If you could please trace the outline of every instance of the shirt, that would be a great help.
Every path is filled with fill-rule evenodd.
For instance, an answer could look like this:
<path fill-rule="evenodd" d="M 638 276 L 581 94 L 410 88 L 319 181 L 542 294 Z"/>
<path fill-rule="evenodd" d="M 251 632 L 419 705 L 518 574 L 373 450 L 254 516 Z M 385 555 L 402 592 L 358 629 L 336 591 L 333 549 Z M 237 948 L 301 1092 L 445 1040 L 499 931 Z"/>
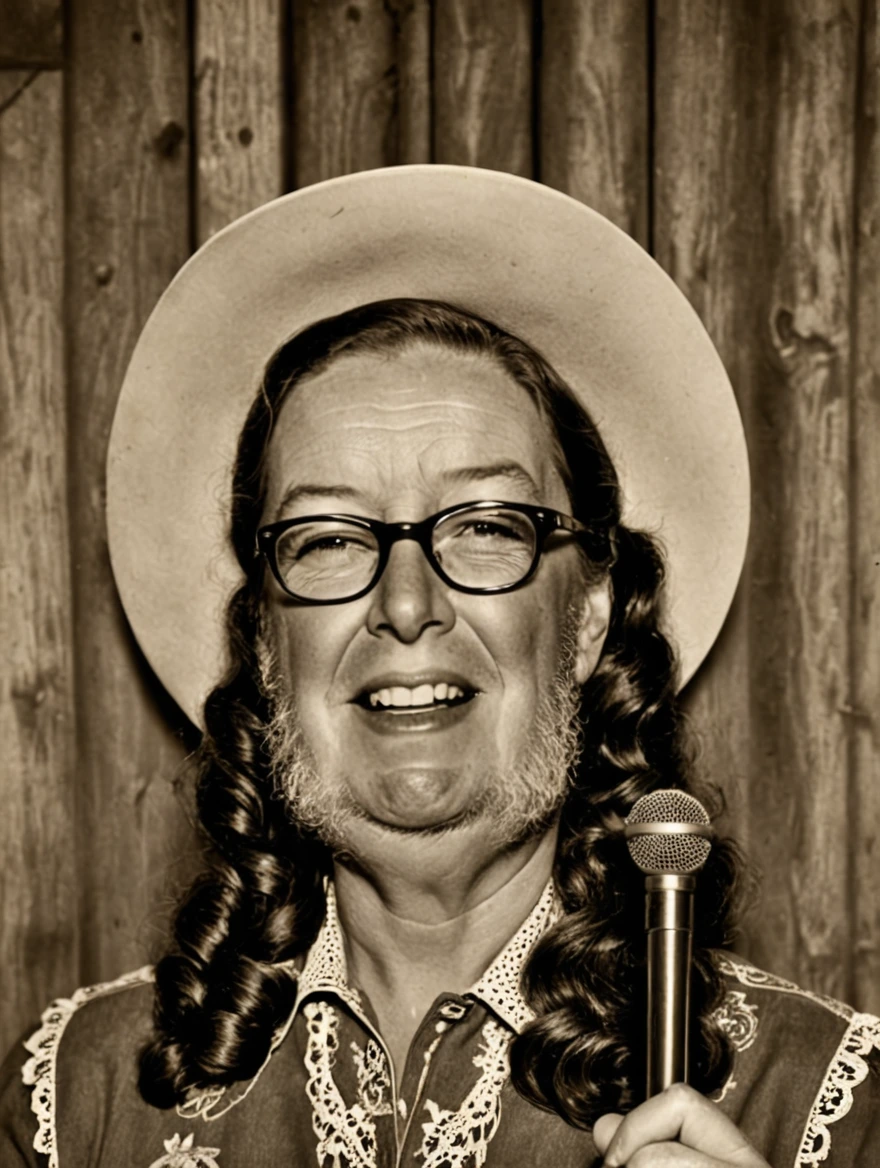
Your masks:
<path fill-rule="evenodd" d="M 0 1166 L 12 1168 L 268 1168 L 280 1165 L 332 1168 L 589 1168 L 597 1158 L 591 1135 L 530 1104 L 515 1091 L 509 1079 L 508 1050 L 512 1037 L 533 1017 L 518 984 L 530 948 L 560 912 L 551 883 L 513 937 L 469 992 L 440 994 L 420 1023 L 398 1083 L 368 1000 L 347 979 L 344 943 L 331 884 L 323 926 L 296 977 L 295 1004 L 257 1075 L 230 1088 L 194 1092 L 175 1110 L 161 1111 L 145 1104 L 137 1090 L 138 1055 L 151 1033 L 153 987 L 150 967 L 53 1003 L 23 1050 L 13 1050 L 0 1073 Z M 880 1021 L 766 973 L 731 954 L 719 958 L 729 990 L 717 1016 L 736 1048 L 733 1070 L 717 1098 L 719 1104 L 775 1168 L 878 1168 L 880 1164 Z"/>

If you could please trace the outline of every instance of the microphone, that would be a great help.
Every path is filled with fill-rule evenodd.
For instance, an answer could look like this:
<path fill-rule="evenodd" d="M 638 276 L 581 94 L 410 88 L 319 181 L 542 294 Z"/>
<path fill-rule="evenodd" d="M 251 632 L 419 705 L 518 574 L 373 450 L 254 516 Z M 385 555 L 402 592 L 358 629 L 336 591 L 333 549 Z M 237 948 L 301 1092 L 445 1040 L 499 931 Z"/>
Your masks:
<path fill-rule="evenodd" d="M 696 797 L 677 789 L 661 789 L 645 795 L 635 803 L 625 821 L 625 834 L 630 855 L 639 869 L 645 874 L 647 951 L 647 1099 L 675 1082 L 688 1082 L 688 1064 L 690 1005 L 690 980 L 693 939 L 695 873 L 703 867 L 710 852 L 713 833 L 708 814 Z"/>

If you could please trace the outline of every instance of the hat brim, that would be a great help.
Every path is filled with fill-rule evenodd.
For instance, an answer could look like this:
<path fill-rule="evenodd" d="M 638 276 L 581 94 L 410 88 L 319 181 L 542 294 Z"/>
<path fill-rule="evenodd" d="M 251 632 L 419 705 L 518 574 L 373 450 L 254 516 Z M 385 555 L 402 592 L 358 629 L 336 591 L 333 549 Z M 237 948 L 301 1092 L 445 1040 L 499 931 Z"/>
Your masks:
<path fill-rule="evenodd" d="M 550 188 L 509 174 L 466 167 L 423 165 L 363 172 L 311 186 L 263 205 L 213 236 L 182 268 L 149 317 L 127 369 L 111 433 L 108 460 L 108 535 L 115 580 L 132 629 L 156 674 L 192 721 L 201 726 L 203 700 L 222 677 L 226 661 L 224 608 L 242 576 L 228 539 L 231 478 L 237 440 L 270 355 L 287 339 L 313 321 L 389 296 L 446 300 L 491 320 L 539 349 L 583 401 L 597 424 L 619 472 L 625 502 L 624 521 L 660 537 L 668 562 L 666 627 L 679 655 L 682 685 L 695 672 L 718 634 L 732 600 L 745 553 L 749 514 L 748 462 L 742 424 L 730 382 L 707 332 L 676 285 L 641 247 L 597 212 Z"/>

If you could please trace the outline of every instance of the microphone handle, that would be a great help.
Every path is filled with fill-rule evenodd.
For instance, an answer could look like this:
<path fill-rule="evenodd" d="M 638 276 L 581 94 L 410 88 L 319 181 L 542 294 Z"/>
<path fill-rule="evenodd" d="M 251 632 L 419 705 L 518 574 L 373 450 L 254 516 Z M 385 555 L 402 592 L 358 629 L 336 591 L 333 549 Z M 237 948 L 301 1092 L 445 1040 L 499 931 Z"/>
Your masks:
<path fill-rule="evenodd" d="M 665 874 L 646 876 L 647 985 L 647 1098 L 657 1095 L 674 1082 L 688 1082 L 688 1061 L 690 1009 L 690 975 L 692 962 L 695 876 L 691 875 Z"/>

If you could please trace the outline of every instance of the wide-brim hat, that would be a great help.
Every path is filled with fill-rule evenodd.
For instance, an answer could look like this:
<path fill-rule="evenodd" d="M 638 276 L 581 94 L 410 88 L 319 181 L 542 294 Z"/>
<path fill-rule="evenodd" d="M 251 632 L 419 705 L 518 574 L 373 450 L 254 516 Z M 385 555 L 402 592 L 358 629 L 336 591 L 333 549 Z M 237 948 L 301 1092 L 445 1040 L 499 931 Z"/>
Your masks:
<path fill-rule="evenodd" d="M 741 420 L 726 372 L 701 322 L 675 284 L 638 244 L 601 215 L 565 194 L 509 174 L 467 167 L 418 165 L 363 172 L 320 183 L 267 203 L 215 234 L 181 269 L 147 320 L 127 370 L 113 425 L 108 456 L 108 531 L 113 570 L 129 622 L 152 668 L 188 716 L 201 725 L 203 700 L 223 675 L 226 659 L 224 606 L 243 578 L 228 538 L 232 471 L 239 435 L 270 356 L 286 340 L 312 322 L 390 296 L 442 299 L 489 319 L 537 348 L 580 397 L 598 426 L 621 477 L 625 523 L 659 536 L 669 564 L 664 625 L 679 654 L 682 684 L 693 674 L 714 642 L 731 602 L 744 558 L 749 514 L 748 462 Z"/>

